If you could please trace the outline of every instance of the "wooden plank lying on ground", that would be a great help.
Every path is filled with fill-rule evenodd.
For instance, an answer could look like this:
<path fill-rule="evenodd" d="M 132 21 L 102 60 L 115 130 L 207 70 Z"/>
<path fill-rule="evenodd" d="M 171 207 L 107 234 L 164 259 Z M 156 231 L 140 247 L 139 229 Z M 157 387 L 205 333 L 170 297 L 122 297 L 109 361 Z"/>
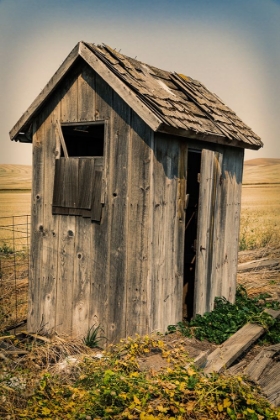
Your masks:
<path fill-rule="evenodd" d="M 276 406 L 280 406 L 280 357 L 279 359 L 280 351 L 280 344 L 276 344 L 265 348 L 258 354 L 244 370 L 244 374 L 248 376 L 252 380 L 256 382 L 261 386 L 264 393 L 267 397 L 270 402 Z"/>
<path fill-rule="evenodd" d="M 255 324 L 248 323 L 244 326 L 210 354 L 207 359 L 207 362 L 204 371 L 205 373 L 220 372 L 228 367 L 248 348 L 266 331 L 262 326 Z M 271 309 L 267 309 L 266 312 L 276 319 L 280 316 L 280 311 L 276 311 Z"/>
<path fill-rule="evenodd" d="M 275 269 L 276 267 L 280 267 L 280 259 L 272 259 L 265 258 L 261 259 L 255 260 L 248 262 L 242 263 L 238 265 L 238 272 L 245 272 L 253 270 L 259 270 L 264 268 L 271 269 Z"/>

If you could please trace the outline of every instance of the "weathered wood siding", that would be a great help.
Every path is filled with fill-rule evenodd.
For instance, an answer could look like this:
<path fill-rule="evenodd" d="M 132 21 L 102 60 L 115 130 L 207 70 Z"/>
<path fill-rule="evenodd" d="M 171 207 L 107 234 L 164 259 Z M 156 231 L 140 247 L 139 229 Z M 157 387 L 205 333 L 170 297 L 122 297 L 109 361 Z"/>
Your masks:
<path fill-rule="evenodd" d="M 104 80 L 84 63 L 78 61 L 43 107 L 33 126 L 33 164 L 32 231 L 28 329 L 34 331 L 44 330 L 83 336 L 91 326 L 101 325 L 109 342 L 136 333 L 142 334 L 157 330 L 164 332 L 168 325 L 181 321 L 183 279 L 186 176 L 188 140 L 153 132 Z M 196 296 L 203 294 L 198 312 L 211 308 L 212 297 L 217 294 L 223 294 L 230 299 L 234 297 L 237 248 L 237 240 L 231 232 L 238 230 L 240 203 L 241 177 L 243 156 L 241 152 L 222 147 L 221 154 L 205 151 L 203 161 L 204 185 L 201 193 L 207 202 L 206 209 L 201 211 L 201 221 L 206 210 L 207 217 L 201 224 L 200 238 L 208 231 L 207 265 L 210 278 L 203 270 L 204 262 L 198 270 L 202 274 Z M 104 137 L 104 160 L 101 187 L 102 218 L 100 223 L 92 222 L 90 218 L 72 215 L 52 214 L 52 206 L 55 170 L 55 160 L 60 158 L 60 147 L 58 123 L 105 120 Z"/>
<path fill-rule="evenodd" d="M 31 277 L 29 323 L 28 330 L 53 330 L 75 335 L 84 335 L 92 325 L 101 325 L 107 338 L 112 341 L 138 332 L 142 334 L 155 330 L 164 330 L 169 324 L 180 320 L 180 311 L 182 275 L 182 264 L 177 257 L 179 244 L 183 242 L 183 214 L 179 207 L 186 187 L 177 180 L 185 177 L 185 169 L 177 152 L 180 141 L 175 141 L 171 146 L 167 136 L 159 136 L 155 139 L 152 131 L 103 80 L 85 65 L 79 65 L 71 72 L 51 98 L 35 122 L 33 144 L 34 164 Z M 103 209 L 101 223 L 92 223 L 90 219 L 77 216 L 52 214 L 52 205 L 54 182 L 55 160 L 60 157 L 59 136 L 56 123 L 90 121 L 105 120 L 105 143 L 102 194 Z M 182 233 L 176 232 L 179 225 Z M 70 173 L 65 182 L 69 181 Z"/>
<path fill-rule="evenodd" d="M 198 220 L 197 259 L 196 268 L 195 293 L 195 313 L 202 314 L 213 309 L 215 296 L 223 296 L 231 302 L 235 300 L 238 246 L 238 237 L 240 218 L 243 163 L 244 151 L 240 149 L 225 147 L 221 147 L 218 152 L 203 149 L 202 154 L 201 173 Z"/>
<path fill-rule="evenodd" d="M 152 330 L 166 331 L 168 325 L 176 323 L 182 319 L 183 268 L 184 254 L 184 225 L 185 217 L 183 209 L 186 192 L 186 174 L 187 164 L 186 157 L 187 145 L 178 138 L 160 134 L 156 134 L 155 139 L 153 161 L 153 195 L 152 206 L 153 210 L 150 221 L 151 231 L 150 235 L 152 243 L 150 266 L 152 292 L 151 316 Z"/>

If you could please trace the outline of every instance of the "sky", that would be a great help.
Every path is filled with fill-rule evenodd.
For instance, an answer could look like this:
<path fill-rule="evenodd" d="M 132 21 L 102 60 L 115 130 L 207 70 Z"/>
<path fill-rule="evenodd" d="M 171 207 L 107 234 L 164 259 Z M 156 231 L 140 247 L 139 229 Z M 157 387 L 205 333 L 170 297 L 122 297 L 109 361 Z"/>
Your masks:
<path fill-rule="evenodd" d="M 105 43 L 127 55 L 160 68 L 185 74 L 200 81 L 211 91 L 215 93 L 248 125 L 262 138 L 265 147 L 257 151 L 246 151 L 245 160 L 264 157 L 280 158 L 280 17 L 280 0 L 101 0 L 0 0 L 0 163 L 32 164 L 32 145 L 10 142 L 9 132 L 34 99 L 41 91 L 75 45 L 81 40 L 98 44 Z"/>

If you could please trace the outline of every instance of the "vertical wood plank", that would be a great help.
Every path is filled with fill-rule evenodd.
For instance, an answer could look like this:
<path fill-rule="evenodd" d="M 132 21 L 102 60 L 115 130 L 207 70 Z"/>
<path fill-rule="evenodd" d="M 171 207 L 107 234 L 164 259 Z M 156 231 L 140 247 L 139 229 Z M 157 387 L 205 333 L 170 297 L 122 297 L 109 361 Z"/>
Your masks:
<path fill-rule="evenodd" d="M 47 117 L 43 124 L 44 127 L 43 136 L 44 170 L 44 219 L 43 242 L 42 269 L 42 284 L 40 290 L 40 309 L 44 326 L 44 330 L 49 332 L 55 329 L 56 288 L 57 274 L 57 250 L 58 218 L 52 216 L 52 203 L 54 184 L 54 173 L 56 157 L 55 153 L 56 147 L 56 125 L 58 106 L 53 110 L 53 103 L 52 101 L 47 105 L 51 110 L 49 117 Z"/>
<path fill-rule="evenodd" d="M 67 334 L 72 334 L 73 324 L 73 294 L 74 272 L 75 238 L 76 232 L 78 235 L 78 226 L 76 227 L 76 216 L 58 216 L 60 221 L 59 223 L 58 258 L 57 291 L 56 320 L 56 327 L 58 331 Z M 61 98 L 60 105 L 60 122 L 73 122 L 78 121 L 78 76 L 81 72 L 80 66 L 76 66 L 68 75 L 64 81 L 60 91 Z M 76 175 L 78 171 L 78 160 L 73 159 L 73 164 Z M 72 176 L 69 171 L 65 176 L 64 188 L 67 190 L 66 184 L 69 180 L 68 176 Z M 68 203 L 65 199 L 64 205 L 70 204 L 71 199 Z"/>
<path fill-rule="evenodd" d="M 165 331 L 168 325 L 180 321 L 182 316 L 182 301 L 183 273 L 178 271 L 178 258 L 175 252 L 177 250 L 178 238 L 176 231 L 179 221 L 176 219 L 180 216 L 179 208 L 178 183 L 180 167 L 179 160 L 179 153 L 180 147 L 177 139 L 171 139 L 160 134 L 156 136 L 155 141 L 154 174 L 154 201 L 153 230 L 154 234 L 153 239 L 153 258 L 154 264 L 153 281 L 154 299 L 152 304 L 153 312 L 152 316 L 154 329 L 161 331 Z"/>
<path fill-rule="evenodd" d="M 78 169 L 79 175 L 78 174 L 79 182 L 79 192 L 78 209 L 86 209 L 90 210 L 92 201 L 90 192 L 92 191 L 93 185 L 94 163 L 94 159 L 84 158 L 85 159 L 79 158 L 79 165 Z"/>
<path fill-rule="evenodd" d="M 112 90 L 99 78 L 96 84 L 96 118 L 103 119 L 106 115 L 109 120 L 105 122 L 104 131 L 104 167 L 103 171 L 104 193 L 104 206 L 102 212 L 102 219 L 100 224 L 95 223 L 91 223 L 91 234 L 92 238 L 91 257 L 91 286 L 90 291 L 89 326 L 96 325 L 100 325 L 103 330 L 104 336 L 109 339 L 108 324 L 109 292 L 109 285 L 111 281 L 110 274 L 110 259 L 111 215 L 112 211 L 111 207 L 112 185 L 112 180 L 114 176 L 111 167 L 112 156 L 114 145 L 111 135 L 111 127 L 112 121 L 109 117 L 112 104 Z M 100 110 L 105 109 L 100 114 Z"/>
<path fill-rule="evenodd" d="M 175 220 L 175 238 L 174 243 L 175 261 L 174 268 L 175 274 L 178 278 L 178 282 L 177 299 L 181 299 L 181 302 L 183 302 L 183 295 L 184 273 L 184 257 L 185 253 L 184 249 L 185 245 L 185 235 L 186 203 L 187 178 L 188 158 L 188 148 L 187 144 L 184 139 L 179 146 L 178 178 L 177 189 L 177 205 L 176 209 L 177 213 L 177 216 Z M 177 311 L 174 318 L 181 320 L 182 318 L 182 308 L 179 308 L 177 304 L 176 305 Z"/>
<path fill-rule="evenodd" d="M 78 120 L 78 74 L 80 73 L 80 69 L 77 67 L 75 70 L 70 72 L 65 78 L 61 86 L 60 93 L 61 97 L 60 108 L 60 122 L 74 122 Z"/>
<path fill-rule="evenodd" d="M 112 193 L 109 197 L 109 201 L 112 213 L 111 214 L 110 255 L 110 273 L 109 294 L 108 317 L 108 329 L 107 333 L 110 341 L 115 341 L 122 337 L 126 337 L 126 290 L 127 270 L 126 261 L 127 209 L 127 178 L 128 156 L 128 147 L 130 136 L 130 109 L 118 95 L 113 93 L 111 123 L 111 139 L 113 146 L 111 150 L 110 169 L 110 173 L 112 185 Z"/>
<path fill-rule="evenodd" d="M 217 194 L 217 190 L 219 181 L 219 163 L 221 159 L 220 154 L 203 148 L 201 156 L 200 187 L 199 195 L 198 216 L 197 241 L 196 264 L 194 300 L 194 314 L 203 314 L 207 311 L 209 311 L 212 304 L 210 300 L 211 290 L 213 255 L 214 224 L 215 218 L 215 210 Z"/>
<path fill-rule="evenodd" d="M 40 302 L 39 299 L 39 293 L 41 285 L 41 264 L 43 244 L 43 189 L 44 167 L 44 163 L 42 147 L 42 137 L 41 133 L 42 129 L 39 125 L 38 119 L 34 121 L 33 128 L 33 152 L 32 175 L 32 198 L 31 209 L 32 213 L 31 224 L 31 237 L 30 260 L 30 271 L 28 293 L 28 318 L 27 327 L 28 331 L 33 332 L 39 331 L 41 326 L 41 319 L 39 315 Z"/>
<path fill-rule="evenodd" d="M 127 303 L 126 334 L 129 336 L 136 333 L 143 334 L 148 333 L 150 326 L 149 305 L 148 298 L 150 298 L 149 287 L 149 254 L 150 250 L 149 237 L 150 222 L 149 218 L 150 214 L 149 208 L 150 200 L 150 184 L 151 180 L 150 176 L 151 154 L 151 144 L 153 133 L 145 123 L 133 112 L 131 120 L 131 142 L 127 144 L 127 149 L 129 153 L 129 172 L 127 173 L 128 185 L 128 215 L 127 238 L 126 244 L 127 250 Z"/>
<path fill-rule="evenodd" d="M 221 285 L 220 290 L 220 295 L 233 302 L 235 298 L 236 286 L 236 278 L 238 258 L 238 248 L 239 232 L 241 201 L 242 179 L 244 153 L 243 149 L 239 149 L 225 148 L 224 152 L 222 170 L 221 195 L 222 206 L 221 207 L 221 219 L 223 222 L 220 229 L 223 229 L 224 240 L 220 247 L 219 260 L 219 269 L 216 274 L 219 279 Z"/>
<path fill-rule="evenodd" d="M 91 224 L 90 220 L 79 217 L 76 222 L 77 228 L 75 243 L 74 266 L 73 298 L 73 321 L 72 334 L 78 337 L 85 337 L 89 327 L 89 307 L 90 303 L 89 299 L 90 295 L 91 269 L 91 248 L 92 244 L 90 230 Z"/>
<path fill-rule="evenodd" d="M 95 103 L 96 105 L 95 110 L 95 114 L 96 120 L 109 120 L 111 114 L 111 110 L 110 107 L 112 103 L 112 96 L 113 92 L 110 86 L 106 83 L 104 81 L 98 74 L 95 75 L 96 87 L 96 92 Z"/>
<path fill-rule="evenodd" d="M 78 78 L 78 117 L 79 121 L 95 121 L 95 74 L 91 68 L 87 64 L 83 64 L 82 71 Z"/>
<path fill-rule="evenodd" d="M 79 198 L 79 186 L 78 171 L 79 159 L 75 158 L 65 158 L 65 172 L 63 190 L 63 207 L 72 208 L 76 209 L 78 204 Z"/>
<path fill-rule="evenodd" d="M 95 305 L 91 300 L 91 291 L 93 255 L 93 227 L 90 219 L 81 217 L 76 217 L 76 234 L 74 254 L 74 270 L 73 293 L 73 334 L 80 336 L 85 336 L 88 330 L 92 325 L 90 318 L 91 316 L 90 307 Z M 89 69 L 87 65 L 84 65 L 81 73 L 78 78 L 78 110 L 77 112 L 79 121 L 90 121 L 95 120 L 95 73 Z M 79 181 L 78 202 L 78 207 L 90 212 L 91 204 L 91 194 L 93 182 L 94 166 L 94 159 L 79 159 L 78 174 Z"/>
<path fill-rule="evenodd" d="M 73 294 L 74 272 L 74 260 L 73 256 L 75 255 L 75 223 L 76 219 L 75 216 L 60 216 L 59 230 L 58 253 L 58 263 L 57 286 L 56 318 L 56 330 L 65 334 L 72 334 L 73 318 Z"/>
<path fill-rule="evenodd" d="M 65 159 L 56 159 L 55 162 L 55 177 L 54 181 L 53 202 L 53 206 L 61 206 L 63 202 L 63 190 L 65 171 Z"/>
<path fill-rule="evenodd" d="M 102 209 L 101 200 L 102 178 L 102 172 L 100 171 L 95 170 L 94 173 L 93 187 L 91 192 L 92 198 L 91 221 L 98 221 L 98 223 L 101 219 L 101 213 Z"/>

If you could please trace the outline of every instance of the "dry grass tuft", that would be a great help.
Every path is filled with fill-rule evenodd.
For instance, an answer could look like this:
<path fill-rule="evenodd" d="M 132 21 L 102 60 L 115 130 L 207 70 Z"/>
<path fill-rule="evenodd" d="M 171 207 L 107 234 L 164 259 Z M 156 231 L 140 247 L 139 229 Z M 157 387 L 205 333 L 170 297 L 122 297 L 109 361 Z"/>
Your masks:
<path fill-rule="evenodd" d="M 25 365 L 30 367 L 34 366 L 42 370 L 51 371 L 58 371 L 61 369 L 56 365 L 64 362 L 68 358 L 75 357 L 82 358 L 86 355 L 93 354 L 94 351 L 85 345 L 83 343 L 80 339 L 73 339 L 72 337 L 54 335 L 47 343 L 34 339 L 30 353 L 23 357 L 22 361 Z"/>
<path fill-rule="evenodd" d="M 23 253 L 16 256 L 16 270 L 14 266 L 14 256 L 11 254 L 1 258 L 0 262 L 1 266 L 0 273 L 0 333 L 5 330 L 26 320 L 27 314 L 28 290 L 28 255 Z"/>

